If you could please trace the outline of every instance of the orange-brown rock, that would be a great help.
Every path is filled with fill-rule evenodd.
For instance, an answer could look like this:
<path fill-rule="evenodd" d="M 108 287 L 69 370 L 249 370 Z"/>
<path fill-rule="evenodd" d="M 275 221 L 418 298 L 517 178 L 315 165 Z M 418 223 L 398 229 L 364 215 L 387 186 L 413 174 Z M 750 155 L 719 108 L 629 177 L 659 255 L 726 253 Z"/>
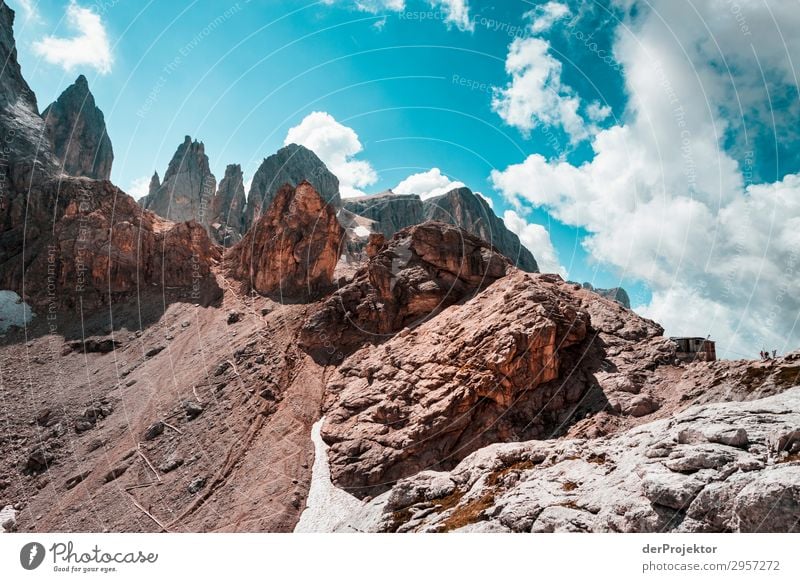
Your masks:
<path fill-rule="evenodd" d="M 331 445 L 329 456 L 334 483 L 360 496 L 378 492 L 395 480 L 424 469 L 447 468 L 486 443 L 537 437 L 550 430 L 582 396 L 584 384 L 564 386 L 555 381 L 559 376 L 563 355 L 587 337 L 589 317 L 558 276 L 532 276 L 516 270 L 464 304 L 452 306 L 421 326 L 404 331 L 380 345 L 363 348 L 344 361 L 328 383 L 323 438 Z"/>
<path fill-rule="evenodd" d="M 2 251 L 2 287 L 17 291 L 31 304 L 65 306 L 76 305 L 80 299 L 85 306 L 118 300 L 129 294 L 153 291 L 178 293 L 195 302 L 207 303 L 221 292 L 210 269 L 220 256 L 203 228 L 194 222 L 172 223 L 142 209 L 133 199 L 109 182 L 78 178 L 50 179 L 32 186 L 27 193 L 13 196 L 5 213 L 8 226 L 1 235 L 9 244 Z"/>
<path fill-rule="evenodd" d="M 347 352 L 363 343 L 382 341 L 403 327 L 419 325 L 445 308 L 472 295 L 504 276 L 511 267 L 507 259 L 482 240 L 457 227 L 442 223 L 429 222 L 401 230 L 387 243 L 380 234 L 371 235 L 367 249 L 369 259 L 366 265 L 358 271 L 352 281 L 342 287 L 312 314 L 302 331 L 301 342 L 307 349 L 318 350 L 326 345 L 334 346 L 340 351 Z"/>
<path fill-rule="evenodd" d="M 248 232 L 244 238 L 230 250 L 227 256 L 227 263 L 233 276 L 244 282 L 247 287 L 264 295 L 295 299 L 305 299 L 317 296 L 331 287 L 333 275 L 338 260 L 344 232 L 336 217 L 336 210 L 321 197 L 310 183 L 303 181 L 296 188 L 287 184 L 280 188 L 267 211 Z"/>

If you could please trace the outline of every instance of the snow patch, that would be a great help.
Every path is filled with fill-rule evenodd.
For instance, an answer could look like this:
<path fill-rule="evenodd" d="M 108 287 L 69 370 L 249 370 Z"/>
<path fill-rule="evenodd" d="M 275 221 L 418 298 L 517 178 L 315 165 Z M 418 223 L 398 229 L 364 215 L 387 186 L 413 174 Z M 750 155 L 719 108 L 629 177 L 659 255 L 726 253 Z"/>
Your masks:
<path fill-rule="evenodd" d="M 14 326 L 21 327 L 30 322 L 35 315 L 32 311 L 30 306 L 26 304 L 18 294 L 9 290 L 0 290 L 0 333 L 5 333 L 10 327 Z"/>
<path fill-rule="evenodd" d="M 312 475 L 310 488 L 305 508 L 295 528 L 296 533 L 332 532 L 338 530 L 362 511 L 366 504 L 333 484 L 331 480 L 327 453 L 328 447 L 324 442 L 321 436 L 321 429 L 325 416 L 312 425 L 311 438 L 315 448 L 315 458 L 312 469 Z"/>
<path fill-rule="evenodd" d="M 358 237 L 368 237 L 371 233 L 371 231 L 367 228 L 363 226 L 359 225 L 354 228 L 353 231 Z"/>
<path fill-rule="evenodd" d="M 0 533 L 6 533 L 8 532 L 1 526 L 9 521 L 16 521 L 16 511 L 10 504 L 0 509 Z"/>

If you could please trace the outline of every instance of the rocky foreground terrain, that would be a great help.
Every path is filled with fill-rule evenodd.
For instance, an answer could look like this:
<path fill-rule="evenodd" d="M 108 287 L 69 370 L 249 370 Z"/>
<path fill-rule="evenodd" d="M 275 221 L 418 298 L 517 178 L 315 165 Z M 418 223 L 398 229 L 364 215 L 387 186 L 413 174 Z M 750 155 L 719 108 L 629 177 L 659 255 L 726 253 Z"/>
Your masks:
<path fill-rule="evenodd" d="M 682 362 L 660 326 L 626 308 L 622 290 L 598 290 L 537 272 L 535 259 L 472 192 L 460 189 L 427 206 L 413 196 L 341 200 L 336 179 L 310 150 L 292 145 L 265 159 L 245 199 L 240 166 L 231 163 L 217 188 L 201 143 L 187 137 L 161 180 L 155 175 L 147 199 L 138 202 L 107 180 L 114 154 L 84 77 L 42 115 L 15 58 L 12 10 L 0 4 L 0 139 L 13 145 L 2 168 L 0 207 L 0 291 L 12 325 L 0 338 L 0 506 L 6 531 L 737 531 L 798 531 L 800 518 L 800 352 L 767 361 Z M 63 143 L 73 126 L 83 142 Z"/>

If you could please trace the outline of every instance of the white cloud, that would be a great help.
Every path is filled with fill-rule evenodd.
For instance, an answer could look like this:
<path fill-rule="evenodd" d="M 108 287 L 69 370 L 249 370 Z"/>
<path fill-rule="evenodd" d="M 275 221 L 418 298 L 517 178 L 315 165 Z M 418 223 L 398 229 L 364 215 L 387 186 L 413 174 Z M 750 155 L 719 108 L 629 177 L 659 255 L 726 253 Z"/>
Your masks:
<path fill-rule="evenodd" d="M 133 180 L 126 192 L 137 200 L 149 193 L 150 176 L 143 176 Z"/>
<path fill-rule="evenodd" d="M 544 32 L 548 30 L 559 20 L 569 15 L 570 11 L 568 6 L 562 3 L 555 1 L 550 1 L 545 4 L 541 5 L 526 14 L 532 21 L 530 27 L 531 32 L 536 34 Z"/>
<path fill-rule="evenodd" d="M 468 0 L 428 0 L 431 9 L 441 11 L 441 18 L 448 27 L 453 26 L 462 31 L 474 31 L 474 23 L 471 18 Z M 376 14 L 385 11 L 401 12 L 406 10 L 406 0 L 323 0 L 324 4 L 330 5 L 337 4 L 348 5 L 360 11 Z M 385 18 L 374 23 L 375 28 L 381 29 L 386 22 Z"/>
<path fill-rule="evenodd" d="M 444 11 L 445 15 L 444 20 L 446 24 L 455 26 L 462 31 L 474 31 L 474 22 L 471 20 L 469 6 L 467 0 L 429 0 L 432 7 L 437 8 Z"/>
<path fill-rule="evenodd" d="M 488 205 L 491 209 L 494 209 L 494 204 L 493 199 L 486 195 L 480 192 L 474 192 L 474 194 L 478 196 L 484 200 Z"/>
<path fill-rule="evenodd" d="M 38 4 L 36 0 L 17 0 L 12 4 L 16 5 L 21 12 L 25 21 L 40 21 L 41 17 L 38 8 Z"/>
<path fill-rule="evenodd" d="M 92 67 L 102 74 L 110 73 L 113 62 L 109 40 L 105 28 L 99 15 L 90 9 L 81 7 L 73 1 L 67 6 L 66 19 L 69 26 L 77 32 L 75 36 L 68 38 L 48 36 L 40 41 L 33 43 L 34 52 L 50 63 L 59 65 L 69 72 L 78 67 Z"/>
<path fill-rule="evenodd" d="M 397 11 L 405 10 L 405 0 L 323 0 L 323 3 L 328 5 L 339 4 L 348 4 L 358 10 L 371 13 L 377 13 L 384 10 Z"/>
<path fill-rule="evenodd" d="M 562 278 L 567 279 L 567 271 L 558 260 L 558 254 L 550 238 L 550 233 L 540 224 L 531 224 L 513 210 L 506 210 L 503 216 L 503 221 L 508 229 L 519 237 L 520 242 L 532 253 L 539 265 L 539 270 L 543 273 L 558 273 Z"/>
<path fill-rule="evenodd" d="M 593 122 L 598 123 L 604 121 L 611 115 L 612 111 L 610 106 L 601 104 L 599 101 L 595 101 L 586 106 L 586 116 Z"/>
<path fill-rule="evenodd" d="M 718 351 L 727 356 L 754 355 L 761 349 L 796 350 L 800 341 L 800 175 L 787 175 L 778 183 L 747 185 L 745 160 L 735 159 L 726 147 L 741 125 L 740 102 L 752 139 L 761 127 L 748 116 L 771 110 L 761 71 L 770 76 L 770 91 L 774 94 L 795 86 L 792 63 L 800 62 L 800 39 L 776 33 L 775 22 L 787 31 L 800 28 L 800 13 L 791 2 L 746 11 L 744 23 L 727 5 L 696 4 L 699 17 L 668 0 L 651 0 L 652 7 L 632 0 L 638 7 L 618 30 L 614 53 L 622 65 L 628 98 L 626 122 L 600 131 L 593 139 L 594 158 L 580 166 L 532 155 L 522 162 L 491 174 L 495 187 L 514 203 L 525 201 L 548 210 L 557 220 L 586 229 L 590 234 L 583 244 L 593 257 L 618 269 L 622 274 L 645 281 L 653 291 L 653 300 L 639 311 L 664 323 L 668 334 L 712 335 L 718 342 Z"/>
<path fill-rule="evenodd" d="M 361 196 L 365 193 L 360 189 L 375 184 L 378 178 L 377 173 L 367 161 L 352 159 L 364 149 L 357 135 L 352 128 L 342 125 L 326 112 L 312 112 L 303 119 L 301 123 L 288 131 L 284 144 L 296 143 L 311 149 L 339 179 L 341 195 L 345 197 Z"/>
<path fill-rule="evenodd" d="M 429 198 L 445 194 L 454 189 L 464 187 L 464 183 L 457 181 L 453 181 L 441 172 L 439 168 L 433 168 L 428 171 L 411 175 L 399 183 L 396 187 L 391 190 L 397 194 L 418 194 L 422 200 Z"/>
<path fill-rule="evenodd" d="M 578 142 L 590 136 L 584 121 L 578 111 L 582 102 L 571 88 L 561 82 L 562 63 L 550 54 L 550 45 L 548 41 L 535 38 L 517 38 L 511 43 L 505 64 L 505 70 L 512 78 L 505 88 L 496 88 L 492 101 L 492 107 L 506 123 L 517 128 L 526 134 L 540 125 L 560 127 L 568 134 L 572 143 Z"/>

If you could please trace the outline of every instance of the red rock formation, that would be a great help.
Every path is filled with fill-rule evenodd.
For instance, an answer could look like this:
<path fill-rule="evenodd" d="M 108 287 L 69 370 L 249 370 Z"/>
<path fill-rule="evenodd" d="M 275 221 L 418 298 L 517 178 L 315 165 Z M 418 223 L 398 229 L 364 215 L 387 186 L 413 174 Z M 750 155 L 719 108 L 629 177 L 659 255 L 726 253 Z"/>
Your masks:
<path fill-rule="evenodd" d="M 50 180 L 32 187 L 26 196 L 16 196 L 8 210 L 11 226 L 2 236 L 13 243 L 4 249 L 1 285 L 16 291 L 32 304 L 74 305 L 80 296 L 85 306 L 116 300 L 129 293 L 180 289 L 195 302 L 208 302 L 220 293 L 210 269 L 220 256 L 202 227 L 194 222 L 173 224 L 141 209 L 132 198 L 108 182 L 72 178 L 60 180 Z"/>
<path fill-rule="evenodd" d="M 453 306 L 415 329 L 405 330 L 383 344 L 361 349 L 345 360 L 328 382 L 323 437 L 331 446 L 329 455 L 334 482 L 360 496 L 377 492 L 394 480 L 426 468 L 449 468 L 470 452 L 486 444 L 540 434 L 551 428 L 582 397 L 584 384 L 565 387 L 555 381 L 562 370 L 562 355 L 587 337 L 589 316 L 557 276 L 530 276 L 516 270 L 464 304 Z"/>
<path fill-rule="evenodd" d="M 279 189 L 267 211 L 248 232 L 242 240 L 232 248 L 227 256 L 228 265 L 233 276 L 244 282 L 248 287 L 264 295 L 276 295 L 282 298 L 306 298 L 313 297 L 330 288 L 335 268 L 339 257 L 344 231 L 337 220 L 335 208 L 324 201 L 309 182 L 302 182 L 295 188 L 288 184 Z"/>
<path fill-rule="evenodd" d="M 444 308 L 462 300 L 504 276 L 510 267 L 509 261 L 483 241 L 459 228 L 441 223 L 430 222 L 400 230 L 388 244 L 380 234 L 372 235 L 366 250 L 370 260 L 365 267 L 359 270 L 353 280 L 341 288 L 312 315 L 302 331 L 301 342 L 307 349 L 315 350 L 331 342 L 339 350 L 349 351 L 362 343 L 382 340 L 405 326 L 418 325 Z"/>

